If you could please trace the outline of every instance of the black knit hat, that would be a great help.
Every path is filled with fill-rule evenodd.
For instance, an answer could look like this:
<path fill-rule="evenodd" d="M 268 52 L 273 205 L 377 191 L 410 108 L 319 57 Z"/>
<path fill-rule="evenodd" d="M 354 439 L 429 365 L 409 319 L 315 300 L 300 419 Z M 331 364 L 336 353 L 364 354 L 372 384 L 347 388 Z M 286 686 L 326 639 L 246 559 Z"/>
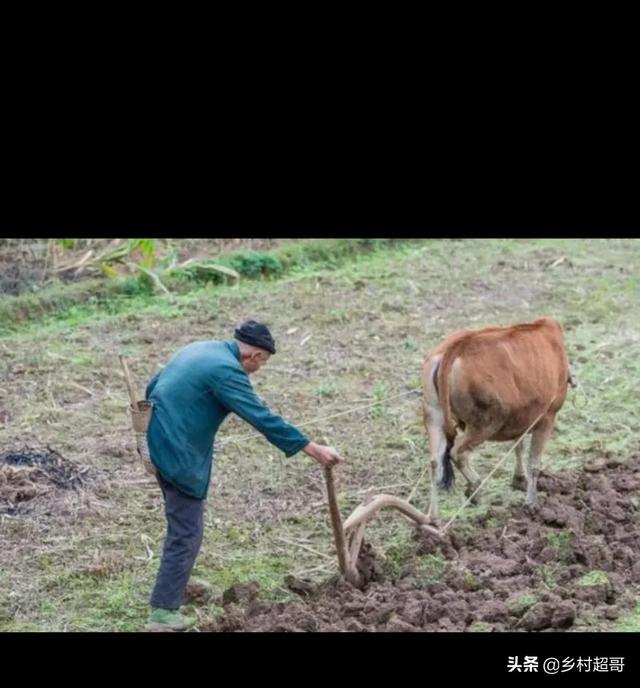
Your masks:
<path fill-rule="evenodd" d="M 241 325 L 234 333 L 234 338 L 247 344 L 252 345 L 267 351 L 272 354 L 276 354 L 275 342 L 268 328 L 263 324 L 253 320 L 248 320 Z"/>

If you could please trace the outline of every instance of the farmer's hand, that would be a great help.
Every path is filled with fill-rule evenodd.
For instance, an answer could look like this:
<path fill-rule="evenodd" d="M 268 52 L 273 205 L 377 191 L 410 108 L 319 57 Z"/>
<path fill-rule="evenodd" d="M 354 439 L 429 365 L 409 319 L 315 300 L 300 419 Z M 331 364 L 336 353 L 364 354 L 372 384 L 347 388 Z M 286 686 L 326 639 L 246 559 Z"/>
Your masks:
<path fill-rule="evenodd" d="M 334 448 L 325 446 L 311 442 L 302 450 L 323 466 L 328 467 L 333 466 L 340 462 L 344 461 L 343 457 Z"/>

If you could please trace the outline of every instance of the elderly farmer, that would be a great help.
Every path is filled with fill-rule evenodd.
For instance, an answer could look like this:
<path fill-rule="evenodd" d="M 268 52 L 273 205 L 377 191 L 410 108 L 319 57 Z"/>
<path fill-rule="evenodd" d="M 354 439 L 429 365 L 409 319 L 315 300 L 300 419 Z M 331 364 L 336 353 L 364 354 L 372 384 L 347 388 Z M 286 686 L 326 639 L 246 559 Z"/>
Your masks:
<path fill-rule="evenodd" d="M 288 457 L 302 450 L 323 466 L 331 466 L 342 459 L 335 449 L 313 443 L 295 427 L 271 412 L 255 393 L 248 376 L 258 371 L 276 351 L 273 338 L 265 325 L 249 320 L 235 331 L 235 341 L 204 341 L 192 343 L 176 353 L 163 370 L 154 376 L 147 387 L 146 398 L 153 403 L 153 412 L 147 435 L 151 459 L 157 470 L 157 478 L 163 493 L 168 527 L 162 558 L 151 600 L 152 610 L 148 630 L 184 630 L 196 622 L 178 613 L 186 586 L 201 545 L 203 534 L 203 510 L 212 472 L 214 438 L 219 427 L 229 413 L 233 412 L 251 424 Z"/>

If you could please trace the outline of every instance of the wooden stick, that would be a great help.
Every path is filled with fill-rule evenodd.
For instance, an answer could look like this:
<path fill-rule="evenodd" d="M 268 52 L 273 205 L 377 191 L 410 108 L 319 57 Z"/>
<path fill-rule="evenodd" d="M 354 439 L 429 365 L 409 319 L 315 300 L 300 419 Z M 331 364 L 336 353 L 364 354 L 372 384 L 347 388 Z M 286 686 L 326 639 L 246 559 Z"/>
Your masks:
<path fill-rule="evenodd" d="M 125 358 L 120 354 L 119 359 L 123 369 L 128 390 L 131 402 L 134 409 L 137 408 L 137 399 L 132 380 Z"/>
<path fill-rule="evenodd" d="M 342 574 L 346 577 L 347 569 L 346 547 L 342 525 L 341 516 L 338 508 L 333 475 L 331 467 L 325 466 L 325 478 L 332 526 L 340 569 Z"/>
<path fill-rule="evenodd" d="M 348 558 L 347 551 L 341 517 L 338 507 L 332 470 L 331 466 L 325 466 L 325 478 L 332 525 L 340 570 L 345 579 L 357 587 L 360 583 L 360 577 L 352 563 Z"/>

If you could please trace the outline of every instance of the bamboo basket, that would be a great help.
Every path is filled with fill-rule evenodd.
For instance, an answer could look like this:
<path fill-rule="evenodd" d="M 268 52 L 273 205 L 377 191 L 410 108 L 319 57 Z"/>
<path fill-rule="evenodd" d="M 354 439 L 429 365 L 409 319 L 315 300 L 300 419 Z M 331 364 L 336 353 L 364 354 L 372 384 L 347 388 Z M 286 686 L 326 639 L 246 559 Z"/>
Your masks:
<path fill-rule="evenodd" d="M 157 472 L 151 460 L 147 438 L 147 432 L 153 410 L 153 403 L 145 400 L 139 401 L 138 402 L 126 361 L 123 356 L 119 356 L 125 376 L 131 402 L 129 409 L 130 410 L 137 451 L 145 470 L 149 473 L 155 476 Z"/>

